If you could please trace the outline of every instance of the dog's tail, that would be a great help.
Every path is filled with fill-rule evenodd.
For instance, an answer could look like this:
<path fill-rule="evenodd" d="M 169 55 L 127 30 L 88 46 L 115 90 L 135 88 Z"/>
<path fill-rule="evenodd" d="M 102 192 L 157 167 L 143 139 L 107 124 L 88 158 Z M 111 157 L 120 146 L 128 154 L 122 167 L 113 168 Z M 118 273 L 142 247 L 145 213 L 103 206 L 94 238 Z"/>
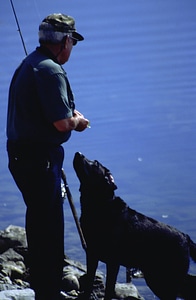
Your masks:
<path fill-rule="evenodd" d="M 196 243 L 194 243 L 188 235 L 187 236 L 189 243 L 190 255 L 194 262 L 196 262 Z"/>
<path fill-rule="evenodd" d="M 178 296 L 184 299 L 195 300 L 196 298 L 196 276 L 189 274 L 187 274 L 181 286 L 180 291 Z M 190 255 L 194 262 L 196 262 L 196 243 L 194 243 L 188 235 L 186 235 L 189 245 Z"/>

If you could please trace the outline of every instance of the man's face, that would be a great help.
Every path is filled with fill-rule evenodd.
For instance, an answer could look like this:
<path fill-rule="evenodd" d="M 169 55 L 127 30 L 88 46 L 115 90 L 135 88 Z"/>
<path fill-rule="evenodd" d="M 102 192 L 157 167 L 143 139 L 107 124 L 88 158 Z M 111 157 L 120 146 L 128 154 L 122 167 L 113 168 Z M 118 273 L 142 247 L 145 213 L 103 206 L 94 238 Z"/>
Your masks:
<path fill-rule="evenodd" d="M 77 42 L 78 41 L 70 36 L 67 36 L 66 40 L 65 41 L 64 47 L 61 54 L 59 58 L 59 62 L 62 64 L 66 63 L 69 59 L 73 46 L 76 45 Z"/>

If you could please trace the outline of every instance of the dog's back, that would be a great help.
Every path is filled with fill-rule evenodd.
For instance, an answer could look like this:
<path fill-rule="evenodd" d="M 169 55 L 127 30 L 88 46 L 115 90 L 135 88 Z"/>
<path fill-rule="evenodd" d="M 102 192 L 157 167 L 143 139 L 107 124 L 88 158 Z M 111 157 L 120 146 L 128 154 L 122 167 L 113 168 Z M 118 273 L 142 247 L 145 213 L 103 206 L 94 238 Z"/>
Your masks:
<path fill-rule="evenodd" d="M 180 268 L 185 272 L 187 272 L 189 264 L 189 240 L 186 235 L 173 228 L 137 212 L 129 208 L 121 198 L 117 197 L 105 203 L 105 205 L 96 205 L 96 209 L 92 209 L 90 204 L 88 203 L 96 200 L 96 194 L 93 198 L 82 200 L 82 206 L 84 205 L 88 207 L 88 211 L 82 212 L 81 217 L 81 225 L 86 239 L 87 245 L 92 245 L 99 256 L 100 261 L 104 261 L 107 252 L 108 256 L 107 259 L 111 259 L 111 256 L 118 257 L 120 265 L 123 265 L 127 267 L 138 268 L 144 272 L 147 268 L 152 268 L 154 263 L 156 268 L 162 266 L 163 268 L 166 264 L 166 275 L 168 275 L 168 265 L 171 261 L 170 272 L 174 272 L 175 270 Z M 101 253 L 104 253 L 104 257 L 101 257 Z M 181 261 L 180 267 L 178 264 L 180 259 Z M 174 270 L 171 269 L 173 265 Z"/>

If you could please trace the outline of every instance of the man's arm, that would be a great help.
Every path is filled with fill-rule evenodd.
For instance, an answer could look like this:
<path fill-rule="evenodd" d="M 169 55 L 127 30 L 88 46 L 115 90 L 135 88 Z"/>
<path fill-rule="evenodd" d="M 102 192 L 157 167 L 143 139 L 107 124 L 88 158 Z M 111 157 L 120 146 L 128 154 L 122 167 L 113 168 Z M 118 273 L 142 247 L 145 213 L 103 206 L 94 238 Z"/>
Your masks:
<path fill-rule="evenodd" d="M 72 130 L 81 131 L 85 130 L 87 127 L 89 123 L 89 120 L 85 118 L 84 117 L 81 113 L 75 110 L 74 113 L 73 117 L 60 120 L 57 121 L 53 123 L 57 130 L 61 132 L 67 132 Z"/>

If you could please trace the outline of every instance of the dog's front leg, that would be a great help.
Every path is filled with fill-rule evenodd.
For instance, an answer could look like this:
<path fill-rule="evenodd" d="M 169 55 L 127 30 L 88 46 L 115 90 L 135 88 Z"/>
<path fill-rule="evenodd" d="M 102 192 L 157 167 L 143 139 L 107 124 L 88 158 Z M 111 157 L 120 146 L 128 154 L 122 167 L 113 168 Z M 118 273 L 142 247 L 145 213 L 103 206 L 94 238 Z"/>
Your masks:
<path fill-rule="evenodd" d="M 107 271 L 106 278 L 106 282 L 105 295 L 104 300 L 111 300 L 115 295 L 115 285 L 117 278 L 118 273 L 120 265 L 115 262 L 111 261 L 106 263 L 106 273 Z"/>
<path fill-rule="evenodd" d="M 86 253 L 86 260 L 87 272 L 86 276 L 84 292 L 83 299 L 87 300 L 90 299 L 91 293 L 93 289 L 93 285 L 96 271 L 98 264 L 98 259 L 96 255 L 88 249 Z"/>

